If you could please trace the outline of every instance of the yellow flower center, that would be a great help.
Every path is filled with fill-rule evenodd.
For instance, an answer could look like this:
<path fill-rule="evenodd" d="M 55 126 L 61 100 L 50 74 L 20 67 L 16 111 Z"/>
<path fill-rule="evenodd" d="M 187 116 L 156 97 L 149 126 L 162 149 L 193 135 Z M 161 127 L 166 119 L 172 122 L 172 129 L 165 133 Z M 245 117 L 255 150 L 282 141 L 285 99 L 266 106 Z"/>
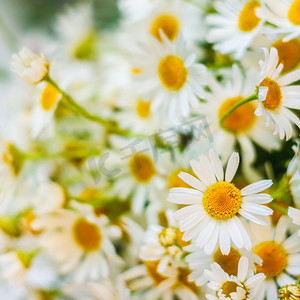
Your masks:
<path fill-rule="evenodd" d="M 60 93 L 53 85 L 49 84 L 48 83 L 44 90 L 41 97 L 41 106 L 44 110 L 48 111 L 52 109 L 54 106 Z"/>
<path fill-rule="evenodd" d="M 243 132 L 248 130 L 255 124 L 256 117 L 254 113 L 255 107 L 251 101 L 242 105 L 236 109 L 223 121 L 222 126 L 225 130 L 235 133 Z M 239 96 L 238 97 L 230 98 L 223 102 L 219 109 L 218 116 L 220 120 L 234 105 L 243 100 L 243 97 Z"/>
<path fill-rule="evenodd" d="M 87 202 L 94 200 L 98 198 L 100 198 L 100 194 L 99 190 L 93 187 L 85 187 L 87 188 L 83 189 L 79 197 L 83 200 Z"/>
<path fill-rule="evenodd" d="M 280 300 L 296 300 L 300 299 L 300 285 L 292 284 L 288 285 L 286 285 L 281 288 L 278 292 L 279 292 L 279 296 Z"/>
<path fill-rule="evenodd" d="M 95 224 L 91 223 L 84 218 L 80 218 L 74 223 L 73 228 L 73 232 L 74 238 L 77 243 L 85 252 L 89 252 L 97 250 L 99 248 L 102 238 L 101 233 L 99 229 Z"/>
<path fill-rule="evenodd" d="M 276 48 L 278 52 L 279 60 L 279 64 L 282 63 L 283 65 L 283 72 L 288 72 L 294 69 L 300 62 L 300 44 L 298 39 L 292 39 L 286 42 L 283 42 L 282 39 L 279 39 L 271 46 Z"/>
<path fill-rule="evenodd" d="M 228 255 L 225 255 L 221 253 L 220 249 L 219 247 L 215 253 L 214 252 L 213 258 L 214 262 L 218 263 L 221 267 L 228 275 L 232 275 L 236 276 L 238 272 L 238 265 L 241 255 L 239 251 L 234 248 L 231 247 L 230 251 Z"/>
<path fill-rule="evenodd" d="M 179 23 L 177 19 L 174 16 L 170 15 L 162 15 L 158 17 L 157 17 L 154 22 L 153 22 L 151 27 L 150 32 L 154 37 L 160 41 L 161 41 L 160 32 L 161 29 L 168 38 L 169 40 L 173 40 L 177 35 L 179 31 Z"/>
<path fill-rule="evenodd" d="M 162 59 L 159 64 L 158 69 L 158 73 L 161 81 L 164 86 L 168 89 L 173 91 L 177 91 L 181 89 L 185 83 L 186 81 L 187 75 L 187 71 L 184 65 L 184 63 L 180 57 L 173 55 L 169 55 Z"/>
<path fill-rule="evenodd" d="M 24 157 L 23 155 L 13 144 L 9 143 L 6 148 L 6 153 L 5 151 L 2 155 L 2 159 L 4 163 L 8 165 L 12 173 L 16 176 L 20 173 L 21 170 L 24 163 Z"/>
<path fill-rule="evenodd" d="M 288 18 L 291 23 L 295 25 L 300 25 L 300 0 L 295 0 L 290 7 L 288 13 Z"/>
<path fill-rule="evenodd" d="M 230 298 L 228 299 L 233 299 L 230 296 L 230 294 L 237 291 L 237 287 L 246 288 L 243 286 L 239 286 L 236 282 L 232 281 L 226 281 L 222 286 L 222 294 Z M 246 291 L 245 298 L 242 300 L 247 299 L 247 293 Z"/>
<path fill-rule="evenodd" d="M 92 59 L 95 57 L 96 53 L 96 33 L 92 31 L 85 35 L 83 39 L 79 41 L 79 42 L 76 46 L 73 53 L 75 58 L 79 60 L 87 60 Z"/>
<path fill-rule="evenodd" d="M 260 83 L 259 87 L 263 86 L 268 87 L 267 95 L 265 100 L 262 102 L 265 108 L 271 110 L 275 110 L 281 105 L 281 101 L 282 97 L 281 90 L 280 86 L 273 80 L 267 77 Z"/>
<path fill-rule="evenodd" d="M 149 101 L 144 101 L 140 99 L 137 104 L 136 109 L 138 116 L 144 119 L 146 119 L 150 117 L 151 115 L 150 106 L 151 108 L 151 102 Z"/>
<path fill-rule="evenodd" d="M 145 154 L 141 153 L 137 153 L 130 159 L 129 164 L 129 165 L 131 172 L 138 182 L 145 183 L 150 181 L 151 179 L 156 173 L 155 167 L 150 157 Z"/>
<path fill-rule="evenodd" d="M 179 245 L 180 247 L 184 247 L 190 244 L 187 242 L 182 240 L 183 233 L 179 231 L 179 229 L 178 228 L 170 227 L 168 228 L 164 228 L 159 234 L 159 240 L 160 244 L 164 247 L 170 247 L 174 245 Z"/>
<path fill-rule="evenodd" d="M 28 269 L 31 265 L 31 263 L 33 259 L 36 254 L 36 251 L 25 251 L 19 250 L 21 251 L 17 251 L 16 254 L 19 260 L 22 264 L 24 268 Z"/>
<path fill-rule="evenodd" d="M 142 72 L 143 71 L 139 68 L 135 67 L 131 69 L 132 74 L 141 74 Z"/>
<path fill-rule="evenodd" d="M 241 11 L 239 15 L 238 22 L 238 26 L 239 30 L 245 32 L 249 32 L 253 30 L 259 24 L 260 20 L 256 15 L 255 10 L 258 7 L 260 7 L 260 3 L 256 0 L 252 0 L 252 1 L 247 2 Z"/>
<path fill-rule="evenodd" d="M 189 185 L 184 181 L 180 178 L 179 179 L 178 175 L 181 171 L 193 175 L 191 170 L 187 169 L 175 169 L 177 170 L 173 171 L 169 178 L 168 186 L 168 190 L 169 189 L 177 187 L 181 187 L 190 188 L 190 185 Z"/>
<path fill-rule="evenodd" d="M 268 277 L 274 277 L 282 273 L 285 269 L 287 265 L 287 253 L 285 249 L 279 243 L 272 241 L 267 241 L 259 244 L 254 248 L 253 253 L 257 254 L 262 260 L 262 266 L 256 265 L 256 269 L 258 273 L 264 273 Z"/>
<path fill-rule="evenodd" d="M 175 245 L 177 239 L 177 235 L 176 228 L 164 228 L 159 234 L 159 240 L 160 244 L 164 247 L 170 247 L 174 245 Z"/>
<path fill-rule="evenodd" d="M 146 261 L 145 264 L 147 271 L 148 274 L 151 279 L 152 279 L 155 286 L 158 286 L 162 281 L 166 279 L 166 277 L 157 272 L 157 267 L 159 263 L 159 261 Z"/>
<path fill-rule="evenodd" d="M 203 206 L 207 213 L 212 217 L 218 220 L 224 220 L 229 219 L 236 215 L 240 209 L 242 202 L 242 198 L 240 190 L 236 188 L 234 184 L 224 181 L 220 181 L 209 187 L 206 191 L 203 198 Z"/>
<path fill-rule="evenodd" d="M 178 275 L 177 282 L 173 285 L 174 288 L 182 286 L 182 285 L 188 288 L 193 292 L 197 294 L 199 290 L 199 289 L 195 283 L 188 280 L 188 276 L 191 272 L 190 271 L 188 268 L 183 268 L 179 267 L 178 270 Z"/>

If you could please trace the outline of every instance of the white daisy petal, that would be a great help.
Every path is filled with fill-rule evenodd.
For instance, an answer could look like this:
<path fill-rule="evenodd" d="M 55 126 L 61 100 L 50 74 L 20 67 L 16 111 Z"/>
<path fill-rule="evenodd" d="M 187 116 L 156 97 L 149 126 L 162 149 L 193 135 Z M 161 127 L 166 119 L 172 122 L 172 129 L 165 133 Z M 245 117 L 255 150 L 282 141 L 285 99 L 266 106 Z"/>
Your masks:
<path fill-rule="evenodd" d="M 219 235 L 220 245 L 220 249 L 223 255 L 228 255 L 230 251 L 230 238 L 227 226 L 227 222 L 222 222 L 220 225 L 220 231 Z"/>
<path fill-rule="evenodd" d="M 206 188 L 204 184 L 196 178 L 190 174 L 184 172 L 180 172 L 178 176 L 180 178 L 188 184 L 194 188 L 199 190 L 203 192 L 207 189 Z"/>
<path fill-rule="evenodd" d="M 218 181 L 222 181 L 224 178 L 224 173 L 221 161 L 220 160 L 220 159 L 213 149 L 210 149 L 209 154 L 210 160 L 214 170 L 214 172 L 218 180 Z"/>
<path fill-rule="evenodd" d="M 236 152 L 234 152 L 230 157 L 228 162 L 225 174 L 225 181 L 230 182 L 233 178 L 238 168 L 239 162 L 239 154 Z"/>
<path fill-rule="evenodd" d="M 260 180 L 260 181 L 253 183 L 247 186 L 241 190 L 242 196 L 245 196 L 261 192 L 265 190 L 271 186 L 273 184 L 272 180 Z"/>

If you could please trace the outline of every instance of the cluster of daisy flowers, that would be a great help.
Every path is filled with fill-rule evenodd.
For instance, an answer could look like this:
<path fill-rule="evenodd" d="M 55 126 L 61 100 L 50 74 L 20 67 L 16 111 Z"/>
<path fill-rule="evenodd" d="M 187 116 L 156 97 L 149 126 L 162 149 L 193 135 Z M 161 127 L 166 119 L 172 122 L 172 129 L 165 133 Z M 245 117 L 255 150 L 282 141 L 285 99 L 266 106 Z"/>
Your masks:
<path fill-rule="evenodd" d="M 10 71 L 3 78 L 0 114 L 0 298 L 12 300 L 42 299 L 65 300 L 195 300 L 199 299 L 222 300 L 300 300 L 300 118 L 300 0 L 118 0 L 120 18 L 112 28 L 98 29 L 95 20 L 97 14 L 92 4 L 66 5 L 51 25 L 52 34 L 38 31 L 20 34 L 15 46 L 19 51 L 2 50 L 12 54 Z"/>

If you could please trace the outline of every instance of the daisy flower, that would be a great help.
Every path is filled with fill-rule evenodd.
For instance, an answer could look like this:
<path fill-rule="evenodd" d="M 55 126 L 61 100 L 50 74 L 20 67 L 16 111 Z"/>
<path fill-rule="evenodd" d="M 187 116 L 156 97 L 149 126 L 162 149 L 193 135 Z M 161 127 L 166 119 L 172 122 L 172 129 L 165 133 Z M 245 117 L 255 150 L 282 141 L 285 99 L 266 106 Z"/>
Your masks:
<path fill-rule="evenodd" d="M 300 14 L 299 16 L 300 0 L 284 0 L 286 1 L 278 0 L 263 0 L 264 5 L 257 10 L 257 15 L 261 18 L 279 27 L 271 30 L 274 32 L 279 33 L 286 34 L 282 41 L 287 41 L 296 37 L 300 36 Z"/>
<path fill-rule="evenodd" d="M 195 238 L 196 247 L 203 248 L 206 254 L 211 254 L 218 243 L 223 254 L 229 254 L 232 241 L 238 249 L 243 248 L 250 250 L 252 245 L 250 238 L 244 226 L 239 218 L 241 216 L 253 222 L 266 225 L 265 216 L 272 214 L 272 209 L 262 205 L 270 202 L 272 199 L 270 195 L 259 193 L 272 185 L 272 180 L 262 180 L 247 186 L 241 190 L 236 187 L 231 181 L 236 173 L 239 163 L 239 157 L 238 153 L 233 153 L 229 159 L 225 174 L 220 160 L 214 151 L 210 149 L 209 157 L 200 154 L 199 161 L 191 160 L 190 164 L 194 172 L 198 178 L 182 172 L 178 176 L 194 188 L 172 188 L 169 193 L 168 201 L 187 206 L 178 210 L 175 214 L 175 218 L 179 223 L 180 231 L 184 232 L 183 238 L 184 242 Z"/>
<path fill-rule="evenodd" d="M 257 116 L 265 115 L 267 119 L 267 127 L 269 124 L 271 118 L 275 125 L 274 135 L 279 133 L 280 140 L 286 136 L 286 140 L 292 137 L 293 131 L 290 121 L 296 124 L 300 129 L 300 119 L 291 111 L 288 109 L 300 109 L 299 95 L 300 95 L 300 85 L 290 85 L 294 82 L 300 79 L 300 70 L 293 71 L 279 78 L 278 78 L 283 66 L 281 63 L 278 67 L 278 53 L 276 49 L 272 47 L 270 52 L 265 48 L 263 48 L 265 56 L 265 61 L 261 61 L 259 62 L 261 69 L 258 84 L 258 91 L 259 105 L 255 112 Z"/>
<path fill-rule="evenodd" d="M 125 22 L 131 24 L 131 36 L 143 38 L 149 33 L 159 41 L 161 41 L 160 30 L 165 34 L 168 39 L 172 41 L 178 37 L 180 31 L 188 42 L 198 40 L 204 35 L 205 30 L 203 24 L 201 24 L 202 14 L 198 7 L 180 0 L 137 1 L 131 0 L 123 0 L 120 4 L 121 8 L 125 9 Z M 136 13 L 126 13 L 130 11 Z M 142 19 L 141 16 L 145 16 Z"/>
<path fill-rule="evenodd" d="M 240 300 L 257 299 L 256 294 L 254 288 L 266 277 L 261 273 L 257 274 L 253 276 L 248 276 L 249 270 L 249 262 L 247 258 L 242 256 L 239 261 L 238 266 L 238 272 L 236 276 L 230 276 L 221 268 L 219 264 L 215 263 L 211 264 L 211 270 L 204 270 L 204 276 L 209 280 L 208 287 L 214 291 L 210 294 L 206 294 L 206 298 L 210 300 L 219 300 L 217 299 L 226 300 Z"/>
<path fill-rule="evenodd" d="M 146 244 L 141 247 L 139 255 L 140 259 L 144 261 L 159 261 L 157 268 L 157 271 L 161 274 L 168 276 L 169 272 L 173 273 L 172 272 L 172 267 L 184 267 L 185 265 L 182 259 L 184 254 L 183 247 L 187 246 L 189 243 L 182 240 L 182 233 L 175 224 L 175 219 L 174 222 L 168 222 L 169 227 L 165 227 L 158 225 L 150 225 L 145 235 Z M 171 215 L 174 211 L 169 210 L 166 214 L 167 217 Z"/>
<path fill-rule="evenodd" d="M 265 274 L 266 277 L 257 287 L 258 292 L 255 299 L 260 300 L 264 299 L 265 295 L 269 299 L 277 299 L 278 295 L 277 284 L 281 287 L 295 282 L 295 277 L 299 276 L 300 272 L 299 252 L 300 250 L 300 237 L 297 232 L 287 238 L 288 220 L 287 216 L 282 216 L 279 221 L 275 229 L 270 226 L 260 226 L 256 224 L 250 224 L 249 228 L 254 244 L 253 252 L 262 259 L 262 264 L 256 266 L 256 271 Z"/>
<path fill-rule="evenodd" d="M 188 281 L 187 277 L 190 271 L 187 267 L 169 268 L 168 276 L 162 274 L 158 272 L 159 261 L 146 261 L 145 263 L 136 266 L 124 272 L 123 277 L 129 288 L 134 294 L 139 296 L 139 299 L 145 299 L 162 300 L 173 299 L 176 297 L 181 300 L 192 300 L 203 299 L 203 295 L 198 287 L 192 282 Z"/>
<path fill-rule="evenodd" d="M 18 54 L 13 54 L 11 64 L 12 71 L 16 73 L 21 77 L 31 84 L 36 84 L 42 81 L 47 77 L 49 70 L 49 64 L 42 53 L 40 54 L 33 53 L 29 48 L 23 47 Z"/>
<path fill-rule="evenodd" d="M 170 121 L 175 122 L 183 116 L 186 117 L 190 114 L 190 107 L 197 107 L 199 103 L 198 97 L 204 97 L 203 86 L 205 83 L 205 68 L 202 64 L 196 63 L 196 56 L 187 52 L 184 40 L 181 35 L 171 43 L 162 31 L 160 31 L 162 40 L 160 43 L 155 39 L 150 37 L 151 45 L 143 45 L 144 53 L 137 55 L 136 60 L 135 67 L 139 69 L 140 73 L 136 74 L 137 90 L 138 94 L 143 95 L 146 101 L 152 100 L 151 107 L 152 112 L 160 110 L 160 115 L 167 116 Z"/>
<path fill-rule="evenodd" d="M 81 282 L 88 279 L 95 280 L 103 277 L 107 277 L 110 271 L 120 265 L 123 260 L 117 255 L 111 239 L 119 236 L 119 229 L 115 226 L 109 225 L 106 215 L 96 216 L 91 206 L 77 203 L 72 203 L 72 208 L 76 210 L 59 209 L 55 213 L 43 215 L 36 218 L 33 222 L 32 227 L 36 230 L 43 230 L 41 238 L 41 245 L 49 255 L 58 263 L 61 274 L 72 274 L 73 279 L 77 282 Z"/>
<path fill-rule="evenodd" d="M 206 20 L 208 25 L 211 27 L 207 35 L 207 41 L 210 43 L 214 43 L 214 48 L 218 51 L 224 54 L 229 53 L 234 53 L 236 59 L 240 59 L 243 55 L 245 51 L 251 44 L 255 36 L 259 35 L 262 25 L 262 21 L 256 16 L 256 9 L 260 6 L 260 2 L 256 0 L 227 0 L 225 1 L 216 1 L 214 5 L 218 13 L 209 15 Z"/>
<path fill-rule="evenodd" d="M 115 139 L 113 142 L 115 147 L 120 149 L 120 152 L 111 152 L 107 160 L 107 169 L 118 171 L 113 176 L 114 183 L 112 189 L 112 195 L 117 196 L 121 199 L 130 199 L 132 211 L 136 214 L 141 214 L 143 211 L 148 200 L 149 202 L 147 209 L 155 202 L 162 200 L 161 190 L 164 190 L 166 185 L 163 175 L 163 167 L 156 161 L 149 148 L 149 144 L 144 140 Z M 148 150 L 144 148 L 148 146 Z M 123 155 L 120 153 L 124 151 Z"/>
<path fill-rule="evenodd" d="M 92 5 L 88 4 L 80 4 L 76 6 L 69 6 L 57 19 L 55 23 L 55 28 L 58 34 L 59 40 L 58 39 L 59 44 L 57 46 L 59 57 L 63 54 L 68 56 L 64 58 L 75 59 L 82 61 L 95 59 L 97 56 L 98 37 L 93 22 L 93 12 Z"/>
<path fill-rule="evenodd" d="M 227 255 L 223 255 L 219 247 L 215 249 L 213 253 L 210 255 L 205 254 L 203 250 L 198 248 L 193 244 L 190 244 L 183 249 L 186 251 L 191 253 L 186 256 L 185 261 L 188 263 L 189 267 L 192 271 L 189 277 L 189 281 L 195 281 L 196 285 L 201 286 L 207 283 L 207 278 L 204 276 L 203 271 L 209 268 L 212 263 L 216 263 L 229 275 L 237 276 L 238 272 L 238 265 L 241 257 L 245 257 L 248 259 L 249 263 L 251 269 L 255 270 L 255 264 L 261 264 L 261 259 L 256 255 L 251 252 L 244 249 L 238 249 L 234 247 L 230 247 L 230 251 Z"/>
<path fill-rule="evenodd" d="M 151 101 L 144 101 L 141 97 L 137 97 L 132 95 L 131 96 L 127 96 L 124 100 L 120 105 L 121 111 L 117 113 L 116 117 L 121 127 L 131 130 L 133 132 L 141 134 L 148 135 L 154 134 L 158 131 L 159 127 L 160 121 L 152 111 L 151 113 Z"/>
<path fill-rule="evenodd" d="M 55 287 L 58 281 L 57 273 L 51 261 L 44 255 L 37 255 L 38 251 L 26 251 L 18 249 L 14 251 L 10 251 L 4 254 L 0 255 L 1 279 L 0 288 L 0 296 L 4 298 L 15 299 L 40 299 L 40 290 L 47 290 Z"/>
<path fill-rule="evenodd" d="M 266 150 L 279 149 L 279 139 L 273 135 L 271 130 L 266 130 L 264 122 L 261 118 L 257 118 L 254 113 L 256 107 L 254 101 L 246 103 L 235 110 L 220 124 L 222 117 L 235 105 L 253 93 L 257 80 L 257 73 L 251 70 L 244 76 L 240 69 L 235 64 L 226 78 L 226 82 L 220 83 L 216 81 L 213 75 L 208 76 L 208 85 L 211 91 L 205 93 L 205 97 L 206 102 L 202 104 L 199 109 L 199 113 L 204 113 L 214 138 L 214 143 L 217 153 L 221 155 L 222 160 L 227 160 L 234 149 L 237 141 L 241 149 L 243 160 L 243 169 L 249 169 L 251 163 L 255 160 L 256 152 L 253 143 L 254 142 Z"/>

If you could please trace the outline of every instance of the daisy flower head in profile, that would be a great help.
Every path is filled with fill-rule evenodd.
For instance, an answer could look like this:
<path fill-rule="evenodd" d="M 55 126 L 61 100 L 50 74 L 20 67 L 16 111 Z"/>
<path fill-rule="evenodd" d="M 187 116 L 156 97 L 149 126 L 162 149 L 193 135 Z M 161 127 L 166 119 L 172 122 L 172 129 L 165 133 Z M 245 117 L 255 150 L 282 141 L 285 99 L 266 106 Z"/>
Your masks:
<path fill-rule="evenodd" d="M 254 288 L 265 278 L 265 274 L 259 273 L 253 276 L 249 271 L 249 262 L 246 257 L 242 256 L 239 261 L 238 266 L 238 272 L 236 276 L 230 276 L 221 268 L 219 264 L 215 263 L 211 264 L 211 270 L 205 270 L 204 275 L 208 280 L 208 286 L 213 292 L 209 294 L 206 294 L 206 298 L 210 300 L 247 300 L 256 299 L 256 291 Z"/>
<path fill-rule="evenodd" d="M 253 222 L 264 225 L 268 225 L 265 216 L 271 215 L 273 210 L 261 204 L 269 203 L 272 199 L 270 195 L 261 192 L 272 186 L 272 180 L 262 180 L 251 184 L 240 190 L 231 182 L 237 170 L 239 163 L 239 154 L 234 152 L 229 159 L 225 173 L 225 177 L 221 161 L 215 152 L 211 149 L 208 156 L 200 155 L 199 160 L 191 160 L 190 164 L 194 172 L 198 178 L 182 172 L 178 176 L 194 188 L 174 188 L 169 191 L 168 201 L 178 204 L 187 206 L 175 212 L 175 218 L 178 222 L 180 231 L 184 232 L 182 239 L 186 241 L 194 239 L 195 245 L 200 248 L 204 248 L 205 254 L 211 254 L 218 244 L 223 254 L 229 254 L 231 246 L 231 240 L 237 249 L 244 248 L 249 251 L 253 245 L 246 230 L 239 217 L 241 216 Z"/>
<path fill-rule="evenodd" d="M 49 62 L 45 58 L 43 54 L 37 54 L 33 52 L 29 49 L 25 47 L 23 47 L 18 54 L 13 54 L 11 63 L 11 67 L 12 71 L 16 73 L 21 77 L 31 84 L 36 84 L 42 81 L 47 77 L 49 70 Z"/>
<path fill-rule="evenodd" d="M 288 41 L 296 37 L 300 36 L 300 0 L 263 0 L 264 5 L 257 9 L 257 15 L 266 21 L 272 24 L 277 26 L 279 28 L 272 28 L 273 32 L 281 33 L 286 35 L 282 41 Z"/>
<path fill-rule="evenodd" d="M 273 46 L 269 52 L 266 48 L 263 48 L 265 56 L 265 61 L 261 61 L 259 62 L 261 69 L 258 84 L 258 93 L 259 105 L 254 113 L 258 116 L 266 115 L 267 121 L 267 127 L 271 119 L 275 125 L 275 129 L 274 134 L 279 134 L 280 139 L 286 138 L 286 140 L 290 139 L 293 134 L 293 129 L 290 122 L 295 123 L 300 129 L 300 119 L 289 109 L 300 109 L 300 103 L 299 99 L 300 91 L 300 85 L 290 85 L 294 82 L 300 79 L 300 70 L 296 70 L 292 72 L 288 73 L 281 77 L 279 76 L 283 68 L 282 64 L 278 64 L 278 52 Z"/>
<path fill-rule="evenodd" d="M 207 41 L 210 43 L 214 43 L 214 48 L 218 51 L 224 54 L 233 53 L 236 59 L 240 59 L 243 55 L 245 51 L 251 44 L 253 40 L 260 32 L 262 25 L 261 19 L 256 16 L 256 8 L 260 7 L 260 2 L 256 0 L 227 0 L 225 1 L 216 1 L 214 4 L 218 14 L 209 14 L 206 20 L 210 28 L 207 37 Z"/>
<path fill-rule="evenodd" d="M 206 82 L 205 74 L 206 70 L 205 66 L 196 62 L 196 55 L 188 52 L 182 35 L 180 33 L 177 39 L 170 41 L 160 29 L 161 42 L 149 35 L 150 45 L 142 45 L 143 53 L 136 56 L 135 66 L 140 72 L 136 74 L 137 92 L 141 95 L 148 101 L 152 100 L 151 107 L 152 112 L 159 110 L 162 116 L 167 116 L 169 122 L 174 122 L 190 115 L 191 107 L 196 107 L 200 104 L 198 97 L 202 98 L 204 94 L 203 86 Z"/>
<path fill-rule="evenodd" d="M 256 265 L 256 272 L 262 273 L 266 276 L 264 280 L 258 284 L 257 289 L 256 300 L 271 299 L 278 299 L 278 286 L 281 287 L 295 283 L 295 279 L 300 273 L 300 265 L 299 261 L 300 247 L 300 237 L 297 232 L 294 233 L 287 238 L 288 234 L 288 217 L 282 216 L 279 220 L 276 227 L 268 226 L 262 226 L 253 223 L 249 224 L 249 232 L 251 235 L 253 242 L 253 253 L 259 256 L 262 260 L 262 265 Z"/>

